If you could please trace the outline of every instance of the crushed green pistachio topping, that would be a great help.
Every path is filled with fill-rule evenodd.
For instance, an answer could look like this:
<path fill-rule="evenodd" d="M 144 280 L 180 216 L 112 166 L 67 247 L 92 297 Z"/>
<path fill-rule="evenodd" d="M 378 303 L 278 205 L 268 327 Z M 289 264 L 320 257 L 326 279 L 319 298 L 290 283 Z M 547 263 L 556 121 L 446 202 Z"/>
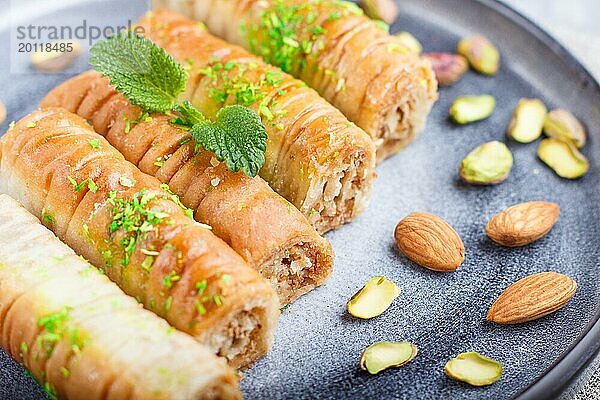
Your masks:
<path fill-rule="evenodd" d="M 37 322 L 38 326 L 44 328 L 38 339 L 38 344 L 40 348 L 46 352 L 46 358 L 50 357 L 57 343 L 66 336 L 70 336 L 73 351 L 77 353 L 84 347 L 86 341 L 82 337 L 76 327 L 69 326 L 68 322 L 71 318 L 70 313 L 71 307 L 66 306 L 59 311 L 39 318 Z M 20 348 L 23 350 L 23 343 Z"/>
<path fill-rule="evenodd" d="M 98 185 L 90 178 L 86 179 L 79 183 L 73 178 L 73 177 L 69 176 L 67 178 L 69 181 L 73 186 L 74 191 L 78 192 L 80 191 L 87 185 L 88 189 L 94 193 L 96 193 L 98 189 Z"/>
<path fill-rule="evenodd" d="M 260 76 L 259 80 L 249 78 L 247 72 L 255 70 L 259 66 L 255 63 L 235 62 L 231 61 L 223 64 L 220 60 L 200 70 L 199 73 L 208 77 L 211 81 L 211 87 L 209 91 L 209 96 L 219 103 L 225 103 L 231 95 L 235 100 L 235 104 L 245 106 L 250 106 L 258 103 L 258 113 L 270 120 L 274 119 L 274 115 L 270 108 L 276 104 L 269 101 L 266 97 L 271 90 L 280 86 L 283 81 L 281 72 L 277 71 L 268 71 Z M 231 71 L 235 71 L 234 75 Z"/>
<path fill-rule="evenodd" d="M 167 289 L 170 289 L 173 285 L 173 284 L 181 279 L 181 275 L 180 277 L 175 271 L 171 271 L 167 276 L 165 276 L 163 281 L 164 285 Z"/>
<path fill-rule="evenodd" d="M 152 121 L 152 117 L 150 116 L 148 112 L 141 112 L 139 117 L 137 119 L 131 120 L 124 113 L 122 118 L 125 122 L 124 132 L 129 133 L 134 126 L 140 123 L 145 122 L 150 122 Z"/>
<path fill-rule="evenodd" d="M 300 71 L 306 67 L 306 56 L 311 55 L 315 57 L 324 48 L 323 35 L 327 32 L 325 28 L 314 23 L 322 12 L 329 13 L 324 22 L 333 21 L 349 15 L 361 15 L 363 11 L 354 4 L 337 0 L 310 0 L 300 4 L 290 4 L 285 0 L 274 0 L 270 6 L 262 12 L 259 20 L 255 23 L 241 25 L 242 32 L 247 35 L 251 51 L 261 56 L 271 64 L 279 66 L 284 72 L 295 73 L 297 64 Z M 266 31 L 266 37 L 260 40 L 256 37 Z M 319 5 L 325 6 L 316 12 L 314 7 Z"/>
<path fill-rule="evenodd" d="M 124 252 L 124 256 L 121 262 L 121 266 L 127 266 L 134 251 L 137 243 L 145 238 L 149 232 L 155 230 L 156 226 L 169 217 L 169 214 L 151 209 L 150 204 L 156 197 L 156 193 L 151 193 L 144 189 L 133 196 L 131 200 L 127 201 L 117 198 L 115 190 L 109 193 L 108 203 L 113 206 L 113 218 L 109 227 L 109 232 L 112 234 L 120 229 L 126 235 L 121 239 L 120 244 L 123 248 Z M 105 260 L 112 257 L 112 253 L 109 250 L 103 253 Z"/>

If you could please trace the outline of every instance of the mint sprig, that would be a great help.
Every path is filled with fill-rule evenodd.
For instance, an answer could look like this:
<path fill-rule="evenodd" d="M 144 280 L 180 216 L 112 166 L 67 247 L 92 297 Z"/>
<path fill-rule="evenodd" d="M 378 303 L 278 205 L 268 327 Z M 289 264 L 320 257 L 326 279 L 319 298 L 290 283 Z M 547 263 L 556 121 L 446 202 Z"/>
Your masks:
<path fill-rule="evenodd" d="M 129 32 L 123 32 L 109 39 L 97 42 L 90 50 L 90 64 L 105 75 L 109 77 L 112 84 L 134 104 L 138 105 L 149 112 L 163 113 L 169 111 L 175 104 L 177 95 L 184 91 L 188 75 L 184 68 L 162 49 L 149 40 Z"/>
<path fill-rule="evenodd" d="M 218 160 L 224 160 L 228 169 L 233 171 L 242 170 L 249 176 L 255 176 L 265 161 L 264 154 L 266 148 L 267 132 L 259 116 L 249 108 L 237 104 L 220 109 L 216 117 L 216 122 L 212 123 L 208 121 L 197 123 L 191 127 L 192 138 L 203 145 L 208 150 L 214 152 Z M 247 143 L 255 143 L 255 146 L 247 147 Z"/>
<path fill-rule="evenodd" d="M 98 42 L 90 49 L 91 56 L 90 63 L 98 71 L 109 78 L 110 82 L 133 104 L 140 106 L 145 112 L 158 113 L 174 112 L 179 117 L 174 120 L 176 124 L 189 127 L 194 140 L 208 150 L 214 152 L 218 160 L 226 163 L 227 168 L 234 172 L 242 171 L 250 177 L 255 177 L 265 161 L 264 155 L 267 138 L 266 130 L 258 114 L 249 108 L 241 106 L 229 106 L 222 109 L 217 113 L 216 121 L 212 122 L 188 101 L 178 102 L 178 97 L 185 89 L 188 77 L 186 70 L 166 52 L 147 39 L 129 32 L 125 32 Z"/>

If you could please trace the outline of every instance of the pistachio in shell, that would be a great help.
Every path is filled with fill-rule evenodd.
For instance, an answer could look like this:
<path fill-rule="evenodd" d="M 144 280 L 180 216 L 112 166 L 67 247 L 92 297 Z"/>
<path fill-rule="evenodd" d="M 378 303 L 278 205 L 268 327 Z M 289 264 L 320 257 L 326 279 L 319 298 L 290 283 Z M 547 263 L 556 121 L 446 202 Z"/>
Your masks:
<path fill-rule="evenodd" d="M 541 141 L 537 153 L 539 158 L 552 169 L 554 170 L 556 174 L 563 178 L 570 179 L 576 179 L 582 177 L 589 170 L 589 163 L 587 159 L 576 147 L 572 142 L 555 138 L 547 138 Z"/>
<path fill-rule="evenodd" d="M 383 276 L 375 276 L 368 281 L 350 300 L 347 304 L 348 312 L 353 316 L 364 319 L 369 319 L 381 315 L 399 295 L 400 291 L 396 284 Z"/>
<path fill-rule="evenodd" d="M 482 355 L 476 352 L 465 352 L 448 361 L 445 366 L 445 371 L 448 376 L 456 380 L 464 382 L 474 386 L 486 386 L 495 382 L 501 378 L 503 372 L 501 364 L 497 361 Z"/>
<path fill-rule="evenodd" d="M 479 185 L 491 185 L 499 183 L 505 180 L 510 172 L 513 164 L 513 160 L 512 153 L 504 143 L 497 141 L 491 141 L 476 148 L 467 155 L 461 163 L 459 173 L 461 178 L 466 182 Z"/>
<path fill-rule="evenodd" d="M 418 350 L 416 346 L 409 342 L 379 342 L 373 344 L 366 348 L 362 354 L 360 361 L 360 365 L 361 369 L 365 370 L 374 375 L 386 369 L 394 367 L 400 367 L 408 363 L 416 357 Z"/>
<path fill-rule="evenodd" d="M 541 136 L 545 118 L 547 113 L 547 108 L 541 100 L 537 99 L 531 99 L 523 98 L 519 101 L 507 130 L 508 136 L 521 143 L 530 143 L 537 139 Z"/>
<path fill-rule="evenodd" d="M 467 124 L 485 119 L 492 115 L 496 105 L 494 97 L 490 95 L 481 95 L 479 96 L 462 96 L 455 99 L 450 108 L 449 113 L 452 119 L 459 124 Z"/>
<path fill-rule="evenodd" d="M 498 50 L 486 37 L 480 35 L 476 35 L 461 40 L 458 44 L 457 49 L 457 53 L 465 56 L 468 60 L 472 68 L 478 72 L 487 75 L 495 75 L 498 71 L 500 64 L 500 54 Z"/>
<path fill-rule="evenodd" d="M 543 127 L 545 134 L 550 137 L 560 138 L 572 141 L 577 148 L 582 148 L 586 142 L 586 133 L 585 129 L 578 119 L 573 114 L 567 110 L 561 109 L 554 109 L 546 115 Z"/>

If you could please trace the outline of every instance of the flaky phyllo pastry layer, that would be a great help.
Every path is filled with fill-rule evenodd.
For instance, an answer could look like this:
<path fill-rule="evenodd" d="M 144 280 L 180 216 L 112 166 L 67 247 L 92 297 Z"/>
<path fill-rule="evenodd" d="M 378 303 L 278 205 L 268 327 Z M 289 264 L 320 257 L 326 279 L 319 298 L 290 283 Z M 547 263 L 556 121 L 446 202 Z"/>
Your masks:
<path fill-rule="evenodd" d="M 61 106 L 83 117 L 129 161 L 138 166 L 142 172 L 149 174 L 168 184 L 186 206 L 193 210 L 196 220 L 210 225 L 214 233 L 225 241 L 274 286 L 283 304 L 287 304 L 322 283 L 330 274 L 333 264 L 333 254 L 330 244 L 322 238 L 295 207 L 272 190 L 261 177 L 249 178 L 241 172 L 233 173 L 211 153 L 196 145 L 189 132 L 171 123 L 172 116 L 152 114 L 140 119 L 143 112 L 115 90 L 98 72 L 90 71 L 65 82 L 49 93 L 41 106 Z"/>
<path fill-rule="evenodd" d="M 388 33 L 387 27 L 366 17 L 354 3 L 336 0 L 153 0 L 154 7 L 168 6 L 205 23 L 211 32 L 233 43 L 241 45 L 307 83 L 372 137 L 377 147 L 377 154 L 379 161 L 396 152 L 412 141 L 418 132 L 422 130 L 430 110 L 437 97 L 437 82 L 429 63 L 404 47 L 398 39 Z"/>
<path fill-rule="evenodd" d="M 0 345 L 17 361 L 23 364 L 48 393 L 62 399 L 145 400 L 186 399 L 241 399 L 236 374 L 225 362 L 191 337 L 170 327 L 164 320 L 144 309 L 131 297 L 126 295 L 100 271 L 79 257 L 12 198 L 0 194 Z"/>
<path fill-rule="evenodd" d="M 206 227 L 194 221 L 176 196 L 155 178 L 141 172 L 89 126 L 85 120 L 60 108 L 47 108 L 32 113 L 18 122 L 0 140 L 0 192 L 13 196 L 75 251 L 100 268 L 129 295 L 182 331 L 189 333 L 216 353 L 225 357 L 235 366 L 244 365 L 264 355 L 270 347 L 279 312 L 277 297 L 270 285 L 236 253 Z"/>
<path fill-rule="evenodd" d="M 224 105 L 235 103 L 250 107 L 260 115 L 268 133 L 266 161 L 260 173 L 273 189 L 296 206 L 320 233 L 336 228 L 353 219 L 364 210 L 368 202 L 374 177 L 375 157 L 374 145 L 367 134 L 349 121 L 337 110 L 304 84 L 238 47 L 213 37 L 195 22 L 170 11 L 163 10 L 147 14 L 139 23 L 147 37 L 166 50 L 177 60 L 188 67 L 189 78 L 186 93 L 182 95 L 208 116 L 212 116 Z"/>

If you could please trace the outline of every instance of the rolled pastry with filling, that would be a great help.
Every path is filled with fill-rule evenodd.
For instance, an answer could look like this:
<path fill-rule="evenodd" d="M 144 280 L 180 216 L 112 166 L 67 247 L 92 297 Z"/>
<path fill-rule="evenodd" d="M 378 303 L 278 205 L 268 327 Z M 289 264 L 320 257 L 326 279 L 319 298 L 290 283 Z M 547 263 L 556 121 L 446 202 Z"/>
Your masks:
<path fill-rule="evenodd" d="M 85 120 L 60 108 L 48 108 L 36 111 L 16 123 L 0 140 L 0 193 L 6 193 L 18 200 L 69 246 L 103 271 L 128 294 L 177 328 L 190 334 L 217 354 L 227 358 L 233 366 L 244 366 L 265 354 L 271 345 L 279 313 L 277 296 L 271 286 L 235 252 L 205 226 L 194 221 L 176 195 L 154 177 L 144 174 L 129 162 L 101 136 L 94 132 Z"/>
<path fill-rule="evenodd" d="M 387 26 L 368 18 L 355 4 L 338 0 L 153 0 L 155 7 L 168 6 L 205 23 L 211 32 L 233 43 L 240 45 L 305 82 L 372 137 L 377 147 L 377 157 L 380 161 L 409 144 L 423 128 L 431 108 L 437 97 L 437 82 L 430 63 L 407 50 L 396 37 L 389 34 Z"/>
<path fill-rule="evenodd" d="M 0 195 L 0 343 L 3 349 L 18 362 L 24 365 L 49 394 L 68 400 L 94 400 L 241 399 L 236 374 L 224 361 L 191 337 L 170 327 L 164 320 L 144 309 L 132 298 L 126 295 L 102 273 L 79 257 L 10 196 Z"/>
<path fill-rule="evenodd" d="M 164 10 L 147 14 L 140 22 L 147 37 L 166 50 L 177 60 L 188 67 L 189 76 L 187 90 L 183 95 L 210 118 L 226 104 L 240 104 L 252 108 L 261 116 L 268 133 L 266 160 L 260 174 L 273 189 L 297 207 L 320 233 L 336 228 L 352 220 L 362 212 L 368 203 L 374 178 L 375 156 L 374 146 L 368 135 L 349 121 L 337 110 L 304 84 L 237 46 L 231 45 L 211 35 L 195 22 L 171 11 Z"/>
<path fill-rule="evenodd" d="M 60 85 L 49 93 L 42 103 L 42 107 L 61 106 L 84 118 L 119 151 L 143 172 L 154 176 L 168 185 L 180 198 L 184 205 L 194 210 L 196 220 L 211 225 L 214 233 L 225 241 L 265 278 L 269 280 L 277 292 L 282 304 L 287 304 L 324 282 L 331 272 L 333 264 L 333 254 L 330 243 L 320 236 L 296 208 L 272 190 L 261 177 L 250 178 L 241 172 L 233 174 L 209 152 L 196 145 L 188 132 L 169 122 L 172 116 L 156 115 L 140 118 L 143 113 L 139 107 L 133 105 L 110 85 L 108 79 L 93 71 L 88 71 Z M 138 121 L 133 124 L 126 121 Z"/>

